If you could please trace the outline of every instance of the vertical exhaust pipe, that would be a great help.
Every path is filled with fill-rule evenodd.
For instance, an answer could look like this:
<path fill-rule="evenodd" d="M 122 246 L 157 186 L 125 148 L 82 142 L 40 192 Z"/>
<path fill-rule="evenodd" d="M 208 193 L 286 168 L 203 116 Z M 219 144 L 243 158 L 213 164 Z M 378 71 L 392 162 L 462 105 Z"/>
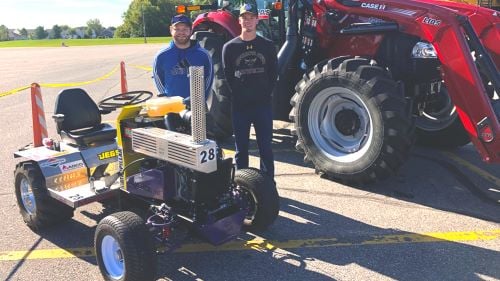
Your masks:
<path fill-rule="evenodd" d="M 193 143 L 202 143 L 207 139 L 206 134 L 206 119 L 205 106 L 204 83 L 204 66 L 189 66 L 190 86 L 191 117 L 192 139 Z"/>

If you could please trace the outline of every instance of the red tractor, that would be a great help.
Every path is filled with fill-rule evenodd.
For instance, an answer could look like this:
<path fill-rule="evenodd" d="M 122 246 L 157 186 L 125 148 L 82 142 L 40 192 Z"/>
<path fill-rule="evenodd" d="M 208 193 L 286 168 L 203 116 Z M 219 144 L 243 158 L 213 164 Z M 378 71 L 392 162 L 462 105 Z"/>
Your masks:
<path fill-rule="evenodd" d="M 404 164 L 415 141 L 429 145 L 449 147 L 462 146 L 472 141 L 485 162 L 500 162 L 500 76 L 498 70 L 500 63 L 500 14 L 496 11 L 466 4 L 435 0 L 288 0 L 285 8 L 280 1 L 269 5 L 265 1 L 257 0 L 259 11 L 259 33 L 275 42 L 278 48 L 279 80 L 273 95 L 274 119 L 294 122 L 297 139 L 296 148 L 304 152 L 304 161 L 312 161 L 318 173 L 343 181 L 369 182 L 384 179 L 392 175 Z M 231 134 L 226 82 L 221 67 L 221 50 L 224 43 L 239 34 L 238 11 L 240 1 L 224 1 L 224 5 L 180 6 L 188 11 L 210 9 L 197 17 L 193 26 L 195 37 L 212 53 L 216 76 L 209 105 L 219 137 Z"/>
<path fill-rule="evenodd" d="M 500 0 L 450 0 L 450 1 L 466 3 L 473 5 L 477 5 L 488 8 L 493 9 L 500 11 Z"/>

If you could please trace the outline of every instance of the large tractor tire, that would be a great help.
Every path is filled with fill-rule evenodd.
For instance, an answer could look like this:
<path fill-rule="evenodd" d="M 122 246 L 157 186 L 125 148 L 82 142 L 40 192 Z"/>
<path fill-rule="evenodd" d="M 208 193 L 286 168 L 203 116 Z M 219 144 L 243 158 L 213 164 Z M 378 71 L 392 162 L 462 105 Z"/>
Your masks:
<path fill-rule="evenodd" d="M 432 100 L 427 101 L 423 111 L 418 115 L 415 122 L 416 128 L 417 143 L 423 145 L 437 147 L 443 147 L 450 148 L 463 146 L 469 143 L 470 139 L 462 124 L 455 107 L 451 100 L 445 87 L 443 86 L 437 95 L 432 96 Z"/>
<path fill-rule="evenodd" d="M 244 221 L 245 228 L 250 231 L 263 231 L 269 227 L 274 222 L 278 215 L 279 211 L 279 196 L 275 185 L 272 179 L 265 175 L 257 169 L 251 168 L 246 169 L 241 169 L 236 171 L 234 180 L 235 182 L 237 191 L 241 194 L 247 205 L 249 210 Z"/>
<path fill-rule="evenodd" d="M 312 161 L 318 173 L 325 174 L 331 178 L 349 182 L 365 183 L 385 179 L 392 175 L 405 163 L 413 144 L 414 124 L 401 86 L 393 80 L 387 71 L 362 58 L 339 58 L 317 65 L 296 85 L 296 92 L 291 101 L 293 107 L 290 116 L 295 125 L 298 139 L 296 148 L 305 152 L 305 162 Z"/>
<path fill-rule="evenodd" d="M 144 281 L 155 280 L 157 264 L 153 238 L 148 231 L 144 221 L 141 217 L 132 212 L 126 211 L 112 214 L 100 221 L 96 229 L 94 241 L 95 251 L 99 267 L 104 280 L 111 281 Z"/>
<path fill-rule="evenodd" d="M 224 36 L 208 31 L 199 31 L 194 34 L 194 38 L 199 41 L 200 45 L 210 53 L 214 69 L 214 79 L 211 93 L 207 99 L 208 110 L 207 119 L 207 130 L 210 137 L 220 140 L 230 137 L 233 133 L 232 128 L 230 92 L 227 82 L 225 78 L 222 63 L 222 48 L 225 42 Z"/>
<path fill-rule="evenodd" d="M 17 203 L 24 221 L 31 229 L 36 230 L 66 221 L 73 217 L 73 209 L 49 196 L 43 176 L 38 166 L 35 162 L 28 161 L 17 164 L 14 174 L 15 182 L 15 194 L 17 199 Z"/>

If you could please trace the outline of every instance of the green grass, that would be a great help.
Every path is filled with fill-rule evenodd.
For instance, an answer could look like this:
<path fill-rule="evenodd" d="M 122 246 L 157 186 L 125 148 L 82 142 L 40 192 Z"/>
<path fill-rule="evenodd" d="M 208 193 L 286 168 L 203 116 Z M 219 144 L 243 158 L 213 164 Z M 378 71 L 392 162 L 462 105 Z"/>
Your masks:
<path fill-rule="evenodd" d="M 67 47 L 74 46 L 84 46 L 107 45 L 136 44 L 144 44 L 144 38 L 109 38 L 107 39 L 57 39 L 35 40 L 22 40 L 4 41 L 0 42 L 0 48 L 13 47 L 61 47 L 63 42 Z M 147 37 L 147 43 L 167 43 L 172 39 L 169 37 Z"/>

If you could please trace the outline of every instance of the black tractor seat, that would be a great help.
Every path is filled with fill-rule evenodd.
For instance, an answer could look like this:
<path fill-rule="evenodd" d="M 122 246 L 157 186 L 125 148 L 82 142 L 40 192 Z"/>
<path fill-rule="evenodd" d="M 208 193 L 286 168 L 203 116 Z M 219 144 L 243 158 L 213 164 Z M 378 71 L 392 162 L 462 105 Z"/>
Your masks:
<path fill-rule="evenodd" d="M 101 123 L 101 114 L 109 112 L 100 111 L 96 104 L 84 90 L 79 88 L 62 90 L 58 95 L 55 103 L 54 118 L 56 122 L 57 131 L 60 135 L 62 140 L 65 142 L 82 146 L 88 146 L 97 142 L 112 141 L 116 136 L 116 129 L 110 125 L 105 123 Z"/>

